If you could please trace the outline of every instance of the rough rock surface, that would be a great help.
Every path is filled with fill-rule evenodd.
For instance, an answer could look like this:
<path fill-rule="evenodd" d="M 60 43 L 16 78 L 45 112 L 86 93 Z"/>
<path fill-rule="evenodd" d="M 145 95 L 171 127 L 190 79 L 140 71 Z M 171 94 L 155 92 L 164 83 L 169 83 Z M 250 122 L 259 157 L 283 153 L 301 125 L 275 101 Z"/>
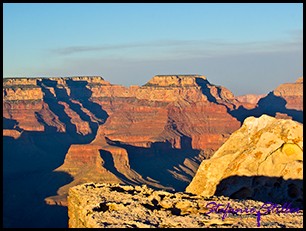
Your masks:
<path fill-rule="evenodd" d="M 287 103 L 286 104 L 286 108 L 290 109 L 303 110 L 303 77 L 301 77 L 294 83 L 288 83 L 282 84 L 279 86 L 274 90 L 274 94 L 277 96 L 279 96 L 285 99 Z"/>
<path fill-rule="evenodd" d="M 117 99 L 109 98 L 97 98 L 94 94 L 92 98 L 94 102 L 101 105 L 104 110 L 108 113 L 109 117 L 105 125 L 105 134 L 109 139 L 123 143 L 139 147 L 149 147 L 155 142 L 170 142 L 174 148 L 180 148 L 182 135 L 191 138 L 191 148 L 201 150 L 216 149 L 225 141 L 229 134 L 239 127 L 239 122 L 228 113 L 226 107 L 216 101 L 225 102 L 227 94 L 222 98 L 215 99 L 212 95 L 212 89 L 217 87 L 209 83 L 204 76 L 177 76 L 154 76 L 148 83 L 141 87 L 135 87 L 125 90 L 130 92 L 128 97 L 123 95 Z M 214 122 L 218 120 L 222 120 L 226 126 L 218 126 L 221 125 Z M 221 93 L 225 91 L 225 88 L 218 88 Z M 199 122 L 198 118 L 203 118 Z M 211 139 L 206 138 L 211 135 Z M 100 92 L 104 92 L 102 88 Z"/>
<path fill-rule="evenodd" d="M 3 129 L 3 136 L 13 137 L 14 139 L 18 139 L 20 137 L 21 133 L 21 132 L 18 131 L 13 129 Z"/>
<path fill-rule="evenodd" d="M 260 227 L 267 228 L 282 228 L 303 227 L 303 210 L 291 210 L 292 213 L 278 213 L 274 208 L 271 213 L 267 213 L 270 204 L 265 205 L 261 202 L 250 200 L 233 200 L 226 197 L 212 197 L 208 198 L 180 192 L 176 193 L 171 193 L 164 191 L 155 191 L 144 185 L 135 187 L 126 185 L 112 184 L 101 184 L 88 183 L 70 188 L 68 199 L 68 205 L 69 227 L 74 228 L 171 228 L 175 227 L 180 228 L 250 228 Z M 235 214 L 226 212 L 226 208 L 228 205 L 232 208 L 237 209 L 243 209 L 247 208 L 249 211 Z M 222 205 L 215 212 L 210 212 L 215 202 Z M 250 208 L 255 208 L 255 212 L 250 212 Z M 259 220 L 257 214 L 258 210 L 261 214 Z M 281 204 L 277 206 L 281 209 Z M 225 210 L 223 213 L 221 209 Z"/>
<path fill-rule="evenodd" d="M 253 116 L 258 117 L 265 114 L 278 118 L 289 118 L 293 120 L 298 122 L 303 123 L 303 76 L 294 83 L 290 83 L 282 84 L 273 91 L 269 92 L 266 96 L 260 98 L 256 104 L 249 102 L 252 101 L 252 97 L 248 96 L 244 97 L 236 97 L 236 100 L 240 103 L 236 104 L 236 108 L 230 110 L 229 113 L 236 118 L 242 123 L 247 117 Z M 258 99 L 254 99 L 254 101 Z"/>
<path fill-rule="evenodd" d="M 204 160 L 201 164 L 195 176 L 190 184 L 186 189 L 187 192 L 205 196 L 222 195 L 238 198 L 249 198 L 280 203 L 288 202 L 289 201 L 302 207 L 303 197 L 303 190 L 302 186 L 303 174 L 303 125 L 295 121 L 282 119 L 277 119 L 263 114 L 260 118 L 251 117 L 247 118 L 241 128 L 232 134 L 230 137 L 209 160 Z"/>
<path fill-rule="evenodd" d="M 258 94 L 260 95 L 252 94 L 245 94 L 247 95 L 242 95 L 234 97 L 240 102 L 244 104 L 242 105 L 246 108 L 250 109 L 256 107 L 257 104 L 260 99 L 266 96 L 265 94 Z"/>

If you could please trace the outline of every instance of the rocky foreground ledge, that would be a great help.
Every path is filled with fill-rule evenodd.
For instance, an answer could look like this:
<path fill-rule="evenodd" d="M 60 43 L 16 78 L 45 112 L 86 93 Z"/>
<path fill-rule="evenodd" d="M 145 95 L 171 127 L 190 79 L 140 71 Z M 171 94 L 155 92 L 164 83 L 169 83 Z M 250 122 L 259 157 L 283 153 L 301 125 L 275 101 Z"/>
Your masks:
<path fill-rule="evenodd" d="M 69 228 L 126 228 L 185 227 L 219 228 L 246 227 L 278 228 L 303 227 L 303 211 L 288 205 L 279 205 L 250 200 L 234 200 L 223 196 L 219 197 L 213 196 L 209 198 L 181 192 L 173 193 L 162 191 L 155 191 L 145 185 L 141 186 L 125 186 L 117 184 L 103 184 L 88 183 L 70 188 L 68 198 Z"/>

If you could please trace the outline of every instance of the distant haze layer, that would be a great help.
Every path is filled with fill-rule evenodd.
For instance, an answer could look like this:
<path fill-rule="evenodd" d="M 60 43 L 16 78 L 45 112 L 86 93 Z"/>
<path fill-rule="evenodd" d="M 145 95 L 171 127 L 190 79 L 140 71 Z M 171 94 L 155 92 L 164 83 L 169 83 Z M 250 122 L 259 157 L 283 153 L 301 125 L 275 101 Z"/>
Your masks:
<path fill-rule="evenodd" d="M 113 83 L 127 86 L 145 84 L 148 78 L 155 75 L 178 74 L 196 74 L 205 75 L 209 81 L 228 87 L 235 95 L 251 94 L 266 94 L 282 83 L 294 82 L 298 76 L 303 76 L 303 3 L 277 4 L 211 4 L 207 3 L 191 4 L 131 4 L 103 4 L 33 4 L 5 3 L 3 13 L 4 22 L 3 63 L 3 77 L 72 76 L 99 75 Z"/>

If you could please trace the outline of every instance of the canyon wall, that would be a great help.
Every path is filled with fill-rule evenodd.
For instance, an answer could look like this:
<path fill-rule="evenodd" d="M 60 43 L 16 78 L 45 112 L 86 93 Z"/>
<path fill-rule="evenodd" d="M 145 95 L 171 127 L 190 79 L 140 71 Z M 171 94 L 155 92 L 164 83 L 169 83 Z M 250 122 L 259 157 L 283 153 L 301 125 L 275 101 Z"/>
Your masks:
<path fill-rule="evenodd" d="M 203 75 L 156 75 L 143 86 L 126 87 L 112 84 L 98 76 L 53 77 L 47 78 L 11 78 L 3 80 L 4 178 L 7 186 L 5 192 L 5 201 L 18 200 L 15 205 L 7 205 L 4 216 L 7 221 L 18 219 L 24 224 L 29 219 L 20 208 L 27 208 L 25 197 L 33 204 L 38 204 L 42 209 L 51 210 L 44 205 L 67 205 L 66 197 L 68 189 L 72 186 L 91 181 L 110 183 L 124 183 L 133 185 L 146 184 L 156 189 L 173 190 L 184 190 L 195 174 L 200 163 L 205 159 L 209 159 L 212 155 L 241 125 L 245 118 L 251 115 L 258 117 L 262 114 L 268 114 L 277 117 L 286 117 L 299 121 L 302 117 L 302 78 L 292 85 L 285 85 L 260 99 L 256 103 L 236 97 L 226 88 L 212 84 Z M 41 213 L 38 209 L 36 214 L 42 222 L 53 222 Z M 24 185 L 25 191 L 16 194 L 20 184 Z M 54 208 L 52 215 L 60 213 Z M 291 89 L 286 91 L 287 86 Z M 15 215 L 17 210 L 19 215 Z"/>

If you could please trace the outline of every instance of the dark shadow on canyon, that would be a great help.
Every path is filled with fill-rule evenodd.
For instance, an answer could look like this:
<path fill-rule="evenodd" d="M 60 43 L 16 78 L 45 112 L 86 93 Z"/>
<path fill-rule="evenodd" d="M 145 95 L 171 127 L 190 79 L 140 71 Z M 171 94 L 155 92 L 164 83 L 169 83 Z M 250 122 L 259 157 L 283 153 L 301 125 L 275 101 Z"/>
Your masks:
<path fill-rule="evenodd" d="M 233 104 L 233 109 L 229 108 L 226 104 L 219 103 L 215 97 L 211 94 L 211 90 L 208 86 L 210 85 L 209 81 L 201 78 L 196 78 L 196 82 L 201 88 L 202 93 L 206 96 L 209 102 L 215 103 L 226 107 L 229 114 L 236 118 L 236 119 L 242 123 L 246 118 L 251 116 L 258 117 L 264 114 L 269 115 L 275 117 L 277 113 L 281 113 L 289 115 L 293 120 L 298 122 L 303 123 L 303 111 L 292 109 L 286 108 L 287 101 L 283 98 L 275 95 L 272 91 L 266 96 L 260 99 L 258 103 L 256 108 L 252 109 L 247 109 L 242 106 L 237 107 Z M 217 94 L 221 99 L 221 89 L 217 87 Z"/>
<path fill-rule="evenodd" d="M 43 79 L 37 83 L 41 87 L 44 94 L 43 100 L 47 103 L 51 111 L 58 116 L 60 121 L 64 123 L 66 127 L 66 132 L 79 144 L 89 143 L 95 138 L 97 130 L 99 125 L 104 123 L 108 117 L 108 114 L 104 111 L 100 105 L 94 103 L 89 100 L 92 94 L 90 90 L 86 88 L 86 81 L 78 81 L 66 80 L 67 84 L 70 88 L 71 91 L 69 96 L 66 89 L 58 86 L 56 81 L 48 79 Z M 59 103 L 59 101 L 63 102 L 69 105 L 69 108 L 73 110 L 84 121 L 88 123 L 92 133 L 84 135 L 77 133 L 77 129 L 75 125 L 71 123 L 71 118 L 67 114 L 64 109 L 65 107 Z M 80 97 L 77 101 L 86 109 L 96 117 L 97 121 L 92 121 L 89 115 L 84 112 L 81 108 L 81 105 L 77 103 L 70 100 L 76 98 L 76 94 Z M 41 123 L 45 125 L 45 130 L 52 129 L 52 127 L 48 126 L 43 122 L 38 113 L 36 113 L 37 118 Z M 50 91 L 49 87 L 53 87 L 56 97 Z"/>
<path fill-rule="evenodd" d="M 126 184 L 128 184 L 132 185 L 135 183 L 130 180 L 123 174 L 118 171 L 115 167 L 114 160 L 112 154 L 109 152 L 104 150 L 100 150 L 100 154 L 102 159 L 103 159 L 104 163 L 103 167 L 104 167 L 113 174 L 117 177 L 123 182 Z"/>
<path fill-rule="evenodd" d="M 207 86 L 210 85 L 209 81 L 205 79 L 200 78 L 196 78 L 196 82 L 201 88 L 202 93 L 206 96 L 207 96 L 208 101 L 218 104 L 216 98 L 211 94 L 210 90 L 211 89 Z M 217 88 L 219 96 L 220 94 L 220 89 L 218 88 Z"/>
<path fill-rule="evenodd" d="M 54 172 L 53 170 L 63 164 L 65 156 L 69 148 L 73 144 L 84 144 L 89 143 L 95 138 L 99 123 L 103 124 L 109 115 L 99 105 L 89 101 L 91 93 L 82 82 L 75 83 L 82 95 L 81 103 L 86 108 L 98 119 L 97 122 L 92 122 L 89 115 L 82 111 L 80 105 L 77 103 L 70 101 L 66 90 L 57 85 L 57 82 L 49 79 L 43 79 L 37 83 L 41 87 L 44 94 L 43 99 L 53 113 L 57 115 L 60 121 L 65 124 L 66 132 L 58 132 L 55 127 L 50 126 L 44 121 L 43 117 L 39 112 L 35 112 L 36 118 L 45 128 L 44 132 L 23 131 L 22 135 L 16 140 L 10 137 L 3 136 L 3 226 L 13 228 L 22 227 L 35 228 L 58 227 L 68 227 L 67 207 L 52 205 L 47 205 L 44 200 L 47 197 L 56 195 L 59 188 L 71 182 L 73 179 L 70 175 L 63 172 Z M 75 125 L 71 123 L 71 119 L 64 110 L 64 106 L 59 103 L 59 101 L 67 103 L 80 117 L 84 121 L 89 123 L 92 133 L 87 135 L 78 134 Z M 20 130 L 17 121 L 3 117 L 3 128 Z M 52 94 L 50 86 L 54 88 L 56 97 Z"/>
<path fill-rule="evenodd" d="M 283 113 L 288 115 L 292 117 L 292 120 L 294 120 L 298 122 L 303 123 L 303 111 L 301 111 L 293 109 L 287 109 L 286 106 L 287 102 L 284 98 L 277 96 L 276 97 L 272 91 L 268 95 L 263 98 L 260 99 L 258 103 L 256 108 L 252 109 L 247 109 L 242 106 L 241 106 L 237 109 L 230 111 L 228 111 L 231 115 L 241 122 L 243 122 L 246 118 L 250 116 L 259 117 L 264 114 L 275 117 L 277 112 L 278 113 Z"/>
<path fill-rule="evenodd" d="M 14 129 L 18 124 L 18 122 L 16 120 L 10 119 L 3 117 L 3 129 Z"/>
<path fill-rule="evenodd" d="M 72 99 L 78 100 L 82 103 L 83 107 L 87 109 L 92 113 L 93 113 L 95 117 L 99 119 L 97 124 L 103 124 L 107 120 L 108 116 L 107 112 L 103 110 L 101 106 L 98 104 L 91 101 L 90 98 L 92 96 L 92 92 L 86 87 L 87 83 L 86 81 L 78 81 L 66 80 L 66 82 L 69 87 L 71 91 L 70 95 Z"/>
<path fill-rule="evenodd" d="M 190 182 L 196 170 L 193 170 L 184 164 L 186 158 L 199 165 L 202 161 L 198 158 L 200 151 L 191 148 L 191 138 L 183 136 L 181 142 L 181 149 L 176 149 L 172 147 L 170 142 L 158 142 L 152 143 L 150 148 L 137 147 L 113 141 L 109 143 L 121 147 L 127 149 L 130 167 L 145 179 L 153 179 L 163 186 L 172 188 L 176 191 L 184 191 L 187 186 Z M 173 171 L 186 180 L 176 178 L 170 171 Z M 125 180 L 118 174 L 112 171 L 119 179 Z M 155 187 L 150 185 L 151 188 L 160 189 Z"/>
<path fill-rule="evenodd" d="M 66 113 L 63 105 L 59 104 L 58 99 L 52 94 L 50 89 L 47 87 L 52 87 L 56 88 L 56 81 L 54 81 L 47 79 L 43 79 L 42 82 L 38 81 L 38 85 L 42 87 L 41 88 L 44 94 L 43 98 L 44 102 L 48 104 L 50 110 L 56 115 L 57 115 L 60 121 L 65 124 L 66 132 L 70 134 L 72 135 L 70 136 L 77 136 L 77 132 L 76 127 L 75 125 L 71 123 L 70 118 Z"/>
<path fill-rule="evenodd" d="M 295 179 L 290 179 L 286 180 L 281 177 L 254 176 L 239 176 L 235 175 L 222 180 L 217 186 L 215 195 L 219 196 L 223 195 L 235 199 L 251 199 L 260 201 L 265 202 L 270 202 L 279 204 L 292 203 L 291 207 L 303 209 L 303 180 Z"/>
<path fill-rule="evenodd" d="M 53 172 L 54 169 L 58 167 L 63 163 L 65 155 L 72 141 L 66 134 L 58 133 L 52 135 L 41 132 L 28 132 L 24 131 L 20 137 L 16 140 L 10 137 L 3 137 L 3 226 L 9 228 L 20 228 L 64 227 L 68 227 L 67 207 L 47 205 L 44 200 L 47 197 L 56 195 L 58 188 L 71 182 L 72 178 L 70 175 L 62 172 Z"/>
<path fill-rule="evenodd" d="M 93 106 L 94 112 L 89 109 L 96 117 L 100 119 L 100 122 L 92 122 L 87 114 L 82 111 L 80 105 L 69 100 L 66 90 L 59 88 L 56 82 L 48 79 L 44 79 L 37 84 L 41 87 L 44 94 L 43 101 L 47 103 L 51 111 L 59 117 L 59 120 L 65 124 L 66 129 L 66 133 L 57 132 L 55 127 L 49 126 L 43 119 L 42 115 L 38 112 L 35 113 L 37 120 L 44 125 L 45 131 L 43 132 L 23 131 L 22 135 L 16 140 L 10 137 L 3 137 L 3 199 L 4 203 L 3 210 L 3 221 L 4 227 L 26 227 L 30 228 L 47 227 L 68 227 L 67 207 L 52 205 L 47 205 L 44 200 L 47 197 L 56 195 L 59 188 L 69 183 L 73 180 L 71 176 L 63 172 L 54 172 L 53 170 L 63 164 L 65 156 L 71 144 L 83 144 L 91 142 L 95 138 L 98 125 L 104 123 L 108 116 L 104 110 L 98 105 Z M 89 122 L 92 133 L 85 136 L 77 133 L 76 126 L 70 122 L 70 118 L 66 113 L 63 105 L 59 104 L 59 100 L 65 102 L 80 116 L 82 120 Z M 79 90 L 84 93 L 82 104 L 92 106 L 92 103 L 86 103 L 91 96 L 85 86 L 81 84 Z M 18 127 L 18 123 L 14 120 L 3 118 L 3 127 L 10 129 Z M 58 98 L 53 95 L 48 87 L 53 87 Z M 100 115 L 96 110 L 100 110 Z"/>

